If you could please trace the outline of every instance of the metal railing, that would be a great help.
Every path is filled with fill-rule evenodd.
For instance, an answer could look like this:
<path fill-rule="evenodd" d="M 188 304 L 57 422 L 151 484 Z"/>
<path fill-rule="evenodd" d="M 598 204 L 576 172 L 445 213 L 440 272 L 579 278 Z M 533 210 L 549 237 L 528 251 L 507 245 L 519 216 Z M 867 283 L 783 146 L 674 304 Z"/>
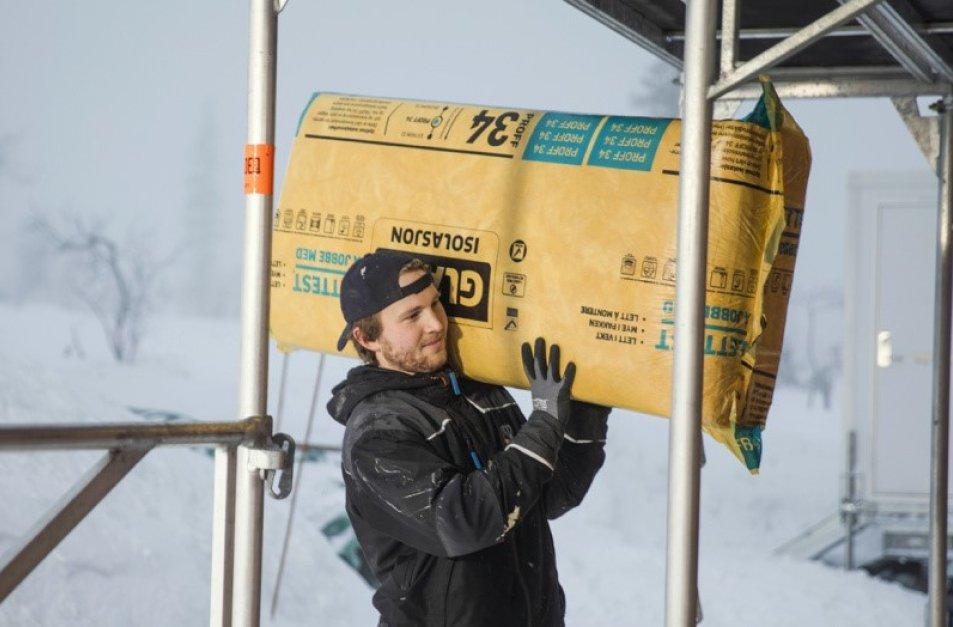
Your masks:
<path fill-rule="evenodd" d="M 245 469 L 277 499 L 286 498 L 291 488 L 295 448 L 293 440 L 285 434 L 273 434 L 270 416 L 257 416 L 234 422 L 223 422 L 155 425 L 138 423 L 92 424 L 17 425 L 0 427 L 0 452 L 50 450 L 108 450 L 107 454 L 92 467 L 37 524 L 33 531 L 0 560 L 0 603 L 6 598 L 153 448 L 168 446 L 216 445 L 213 513 L 210 623 L 216 625 L 238 624 L 257 624 L 257 617 L 241 617 L 242 608 L 260 606 L 260 585 L 254 586 L 255 579 L 235 572 L 235 549 L 239 542 L 254 542 L 256 538 L 236 537 L 236 520 L 253 519 L 260 536 L 262 508 L 251 499 L 236 499 L 238 458 L 248 460 Z"/>

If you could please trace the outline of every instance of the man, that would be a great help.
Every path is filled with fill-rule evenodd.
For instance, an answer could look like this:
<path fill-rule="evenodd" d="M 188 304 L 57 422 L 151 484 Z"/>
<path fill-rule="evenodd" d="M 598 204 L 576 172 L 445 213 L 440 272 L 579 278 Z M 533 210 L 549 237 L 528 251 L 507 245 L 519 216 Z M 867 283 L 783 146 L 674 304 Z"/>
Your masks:
<path fill-rule="evenodd" d="M 561 373 L 558 346 L 552 346 L 548 360 L 543 339 L 522 347 L 523 365 L 530 382 L 534 410 L 527 421 L 506 389 L 462 378 L 448 368 L 447 318 L 427 264 L 397 253 L 377 252 L 361 258 L 344 274 L 340 303 L 347 324 L 338 342 L 339 351 L 351 340 L 366 364 L 350 371 L 345 381 L 336 386 L 327 410 L 346 427 L 342 458 L 347 512 L 365 556 L 381 584 L 373 599 L 382 626 L 563 626 L 566 600 L 558 581 L 553 543 L 548 522 L 579 504 L 603 462 L 608 408 L 569 400 L 575 368 L 571 362 Z"/>

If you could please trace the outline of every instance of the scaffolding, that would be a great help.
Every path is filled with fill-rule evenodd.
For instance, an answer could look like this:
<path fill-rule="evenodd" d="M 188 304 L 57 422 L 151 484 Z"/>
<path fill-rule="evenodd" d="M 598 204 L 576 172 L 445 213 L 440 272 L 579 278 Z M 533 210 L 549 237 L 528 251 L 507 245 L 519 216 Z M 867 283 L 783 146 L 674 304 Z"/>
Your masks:
<path fill-rule="evenodd" d="M 946 591 L 951 289 L 950 215 L 953 136 L 953 53 L 953 4 L 934 0 L 837 0 L 840 7 L 829 1 L 744 3 L 739 0 L 566 0 L 573 5 L 681 71 L 684 112 L 679 210 L 676 335 L 684 339 L 676 345 L 670 437 L 666 590 L 666 626 L 685 627 L 696 623 L 698 550 L 699 487 L 698 443 L 701 423 L 702 341 L 712 106 L 717 101 L 732 103 L 757 95 L 751 80 L 770 69 L 780 96 L 788 98 L 889 97 L 939 177 L 934 318 L 930 504 L 929 626 L 947 625 Z M 920 116 L 917 96 L 940 96 L 934 107 L 937 117 Z"/>
<path fill-rule="evenodd" d="M 679 207 L 676 336 L 669 469 L 668 541 L 666 583 L 666 625 L 686 627 L 700 620 L 697 588 L 703 310 L 705 294 L 711 125 L 713 105 L 757 97 L 752 80 L 770 69 L 779 95 L 786 98 L 890 97 L 940 179 L 936 268 L 931 470 L 929 624 L 938 627 L 946 622 L 947 501 L 952 261 L 950 246 L 953 155 L 953 5 L 944 0 L 840 0 L 834 9 L 830 0 L 743 3 L 729 0 L 719 3 L 709 0 L 565 0 L 683 72 L 684 117 Z M 261 581 L 263 492 L 283 499 L 290 491 L 295 443 L 285 434 L 275 434 L 267 414 L 269 277 L 273 193 L 277 20 L 286 0 L 250 0 L 248 127 L 245 154 L 245 221 L 239 421 L 190 425 L 100 425 L 0 427 L 0 450 L 86 448 L 110 451 L 0 568 L 0 602 L 152 448 L 170 445 L 216 444 L 210 625 L 259 625 Z M 916 96 L 939 96 L 936 117 L 920 116 Z"/>
<path fill-rule="evenodd" d="M 104 449 L 108 452 L 0 563 L 0 603 L 5 599 L 142 458 L 154 448 L 175 445 L 215 444 L 210 615 L 211 626 L 256 626 L 260 623 L 263 508 L 264 493 L 279 499 L 287 497 L 292 489 L 295 443 L 288 435 L 273 432 L 272 419 L 267 413 L 269 286 L 273 197 L 277 19 L 285 0 L 250 0 L 248 83 L 248 121 L 244 163 L 245 219 L 242 289 L 239 418 L 236 422 L 181 424 L 14 425 L 0 427 L 0 450 Z"/>

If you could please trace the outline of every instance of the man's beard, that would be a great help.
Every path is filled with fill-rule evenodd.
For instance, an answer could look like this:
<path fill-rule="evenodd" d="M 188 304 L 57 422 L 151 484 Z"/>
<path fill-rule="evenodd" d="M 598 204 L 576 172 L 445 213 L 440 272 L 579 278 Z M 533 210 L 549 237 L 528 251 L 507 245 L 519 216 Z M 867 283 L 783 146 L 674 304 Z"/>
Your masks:
<path fill-rule="evenodd" d="M 403 372 L 418 373 L 427 373 L 436 371 L 446 365 L 447 359 L 446 349 L 441 357 L 439 353 L 429 355 L 422 352 L 420 346 L 402 351 L 396 350 L 382 337 L 380 341 L 382 356 L 392 365 Z"/>

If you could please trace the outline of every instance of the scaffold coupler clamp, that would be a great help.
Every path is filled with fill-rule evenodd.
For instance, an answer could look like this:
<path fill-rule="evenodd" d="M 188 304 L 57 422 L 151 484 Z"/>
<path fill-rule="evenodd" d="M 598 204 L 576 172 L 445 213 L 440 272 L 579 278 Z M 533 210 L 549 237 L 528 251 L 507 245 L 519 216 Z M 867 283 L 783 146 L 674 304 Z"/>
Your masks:
<path fill-rule="evenodd" d="M 262 480 L 266 483 L 269 495 L 278 500 L 283 499 L 290 495 L 293 484 L 293 475 L 295 451 L 295 440 L 290 436 L 284 433 L 266 434 L 270 430 L 271 416 L 262 416 L 268 426 L 263 443 L 249 447 L 248 464 L 253 468 L 258 469 Z"/>

